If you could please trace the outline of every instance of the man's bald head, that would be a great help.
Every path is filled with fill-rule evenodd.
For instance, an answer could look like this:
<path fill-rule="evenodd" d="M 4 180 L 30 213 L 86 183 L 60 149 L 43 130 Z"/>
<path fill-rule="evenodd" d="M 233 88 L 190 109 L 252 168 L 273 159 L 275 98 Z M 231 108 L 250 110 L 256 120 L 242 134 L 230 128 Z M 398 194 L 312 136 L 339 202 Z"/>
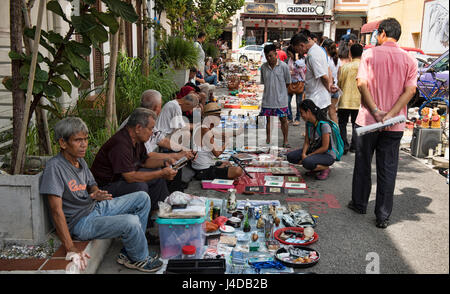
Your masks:
<path fill-rule="evenodd" d="M 162 103 L 162 97 L 160 92 L 156 90 L 150 89 L 145 91 L 144 91 L 141 96 L 141 107 L 143 107 L 152 110 L 158 115 L 160 114 Z"/>

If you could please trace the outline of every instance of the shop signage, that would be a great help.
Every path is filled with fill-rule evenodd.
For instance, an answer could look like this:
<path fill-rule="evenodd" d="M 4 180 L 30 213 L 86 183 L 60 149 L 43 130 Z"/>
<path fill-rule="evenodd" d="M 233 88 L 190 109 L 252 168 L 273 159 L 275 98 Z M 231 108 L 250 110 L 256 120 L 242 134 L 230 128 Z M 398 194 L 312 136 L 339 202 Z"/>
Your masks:
<path fill-rule="evenodd" d="M 277 3 L 246 3 L 245 6 L 245 13 L 254 14 L 278 14 L 278 7 Z"/>
<path fill-rule="evenodd" d="M 312 5 L 287 5 L 286 10 L 286 14 L 295 15 L 323 15 L 325 10 L 324 6 Z"/>

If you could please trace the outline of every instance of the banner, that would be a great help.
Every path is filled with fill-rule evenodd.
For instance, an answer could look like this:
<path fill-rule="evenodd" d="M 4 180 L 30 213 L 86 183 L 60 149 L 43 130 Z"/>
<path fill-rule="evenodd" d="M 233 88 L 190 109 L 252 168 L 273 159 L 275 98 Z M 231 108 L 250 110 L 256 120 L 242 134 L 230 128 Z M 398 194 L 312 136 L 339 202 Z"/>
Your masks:
<path fill-rule="evenodd" d="M 252 14 L 278 14 L 278 7 L 277 3 L 246 3 L 245 6 L 245 13 Z"/>

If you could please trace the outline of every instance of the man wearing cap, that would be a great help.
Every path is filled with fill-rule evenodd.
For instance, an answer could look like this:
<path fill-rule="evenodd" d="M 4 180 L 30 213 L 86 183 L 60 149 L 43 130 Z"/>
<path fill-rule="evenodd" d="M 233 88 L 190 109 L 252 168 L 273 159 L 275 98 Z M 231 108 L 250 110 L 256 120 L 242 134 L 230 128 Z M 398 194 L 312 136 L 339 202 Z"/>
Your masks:
<path fill-rule="evenodd" d="M 197 156 L 192 162 L 192 167 L 196 172 L 196 179 L 201 180 L 228 179 L 235 179 L 241 176 L 243 172 L 240 167 L 231 166 L 230 162 L 216 162 L 215 158 L 221 155 L 225 149 L 225 134 L 222 134 L 222 142 L 221 146 L 218 146 L 212 129 L 220 123 L 220 116 L 221 110 L 218 104 L 213 102 L 206 105 L 203 110 L 203 120 L 202 124 L 195 127 L 193 133 L 193 138 L 194 150 L 198 151 Z"/>

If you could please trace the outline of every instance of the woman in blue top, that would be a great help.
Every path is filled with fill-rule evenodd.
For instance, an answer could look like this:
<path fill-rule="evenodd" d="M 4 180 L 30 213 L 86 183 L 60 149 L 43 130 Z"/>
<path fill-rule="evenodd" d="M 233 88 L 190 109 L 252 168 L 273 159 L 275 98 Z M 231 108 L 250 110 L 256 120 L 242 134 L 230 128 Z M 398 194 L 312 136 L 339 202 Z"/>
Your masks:
<path fill-rule="evenodd" d="M 306 133 L 303 148 L 287 153 L 287 159 L 290 163 L 297 164 L 302 164 L 305 169 L 309 170 L 308 175 L 315 175 L 317 179 L 322 180 L 327 179 L 330 171 L 330 166 L 334 163 L 336 156 L 332 147 L 333 142 L 331 139 L 332 130 L 328 120 L 324 115 L 320 108 L 315 105 L 313 101 L 309 99 L 305 99 L 299 105 L 301 117 L 306 123 Z"/>

